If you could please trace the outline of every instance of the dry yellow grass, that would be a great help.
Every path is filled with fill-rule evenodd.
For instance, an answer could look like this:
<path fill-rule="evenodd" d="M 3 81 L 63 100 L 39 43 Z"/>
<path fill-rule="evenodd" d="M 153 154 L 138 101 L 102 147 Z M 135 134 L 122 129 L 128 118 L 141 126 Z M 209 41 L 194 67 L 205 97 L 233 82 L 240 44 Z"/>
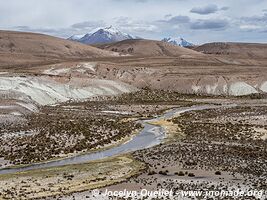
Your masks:
<path fill-rule="evenodd" d="M 171 120 L 162 119 L 155 121 L 149 123 L 157 126 L 159 126 L 163 127 L 166 131 L 167 136 L 168 134 L 167 141 L 173 140 L 172 139 L 173 137 L 177 138 L 175 139 L 183 137 L 184 135 L 181 130 L 179 126 L 178 125 L 173 123 Z"/>
<path fill-rule="evenodd" d="M 62 166 L 63 167 L 55 167 L 43 169 L 33 170 L 12 174 L 0 175 L 0 199 L 31 199 L 66 194 L 88 190 L 114 184 L 122 181 L 138 173 L 144 166 L 143 164 L 135 160 L 129 156 L 120 156 L 118 157 L 114 157 L 82 164 Z"/>

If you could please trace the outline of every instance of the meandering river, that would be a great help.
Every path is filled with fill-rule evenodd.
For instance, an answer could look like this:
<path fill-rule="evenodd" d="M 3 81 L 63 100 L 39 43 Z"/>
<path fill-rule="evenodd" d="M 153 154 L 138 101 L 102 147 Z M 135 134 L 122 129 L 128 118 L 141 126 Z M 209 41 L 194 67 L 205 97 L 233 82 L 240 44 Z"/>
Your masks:
<path fill-rule="evenodd" d="M 110 149 L 102 150 L 85 154 L 61 159 L 61 160 L 50 161 L 45 163 L 39 163 L 25 166 L 21 167 L 1 169 L 0 174 L 6 174 L 24 171 L 29 170 L 44 168 L 61 166 L 66 165 L 77 164 L 84 163 L 90 161 L 102 159 L 108 157 L 114 156 L 139 150 L 151 147 L 160 144 L 166 136 L 166 131 L 163 127 L 155 125 L 148 123 L 151 122 L 163 119 L 169 119 L 182 113 L 190 111 L 208 109 L 222 107 L 217 105 L 200 105 L 198 106 L 186 107 L 182 107 L 169 110 L 162 115 L 158 117 L 152 119 L 146 120 L 140 120 L 143 126 L 143 129 L 129 141 L 127 142 L 111 148 Z"/>

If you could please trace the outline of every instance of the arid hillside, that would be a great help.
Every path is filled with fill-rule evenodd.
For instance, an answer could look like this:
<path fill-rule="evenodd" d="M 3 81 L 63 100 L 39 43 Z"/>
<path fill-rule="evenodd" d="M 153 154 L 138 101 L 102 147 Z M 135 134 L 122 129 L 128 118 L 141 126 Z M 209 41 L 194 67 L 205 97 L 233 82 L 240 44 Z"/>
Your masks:
<path fill-rule="evenodd" d="M 267 93 L 267 79 L 266 74 L 267 68 L 263 65 L 234 64 L 235 60 L 231 61 L 230 59 L 223 57 L 212 60 L 212 57 L 208 56 L 205 58 L 188 58 L 160 57 L 138 58 L 132 59 L 125 57 L 124 60 L 119 60 L 111 62 L 99 63 L 96 72 L 98 77 L 102 77 L 107 79 L 118 80 L 135 86 L 139 88 L 147 87 L 153 89 L 170 90 L 184 93 L 222 95 L 241 96 L 256 93 Z"/>
<path fill-rule="evenodd" d="M 245 95 L 267 93 L 266 68 L 267 64 L 265 44 L 246 44 L 216 43 L 203 45 L 197 48 L 200 51 L 201 47 L 208 49 L 203 53 L 220 51 L 225 53 L 206 55 L 197 51 L 172 45 L 165 42 L 141 39 L 135 40 L 127 40 L 110 44 L 101 45 L 97 48 L 66 40 L 40 34 L 0 31 L 0 84 L 0 94 L 6 99 L 15 99 L 40 105 L 51 104 L 75 99 L 79 100 L 96 96 L 118 94 L 124 92 L 129 92 L 144 88 L 176 91 L 181 93 L 240 96 Z M 246 56 L 246 52 L 255 52 Z M 227 51 L 233 52 L 228 54 Z"/>
<path fill-rule="evenodd" d="M 60 61 L 66 60 L 77 59 L 82 59 L 95 57 L 110 56 L 114 55 L 114 53 L 110 53 L 97 48 L 75 42 L 70 41 L 46 35 L 33 33 L 29 33 L 9 31 L 0 31 L 0 66 L 10 67 L 16 65 L 25 65 L 42 64 Z"/>
<path fill-rule="evenodd" d="M 202 54 L 198 52 L 185 48 L 173 45 L 165 42 L 159 41 L 139 39 L 137 39 L 133 40 L 126 40 L 114 43 L 101 45 L 97 46 L 102 49 L 121 53 L 121 54 L 139 56 L 169 56 L 178 57 L 182 56 L 191 57 L 202 56 Z"/>
<path fill-rule="evenodd" d="M 236 57 L 237 58 L 256 59 L 261 58 L 267 58 L 267 44 L 247 43 L 229 43 L 217 42 L 215 43 L 209 43 L 196 47 L 194 50 L 207 54 L 225 55 L 232 56 Z"/>

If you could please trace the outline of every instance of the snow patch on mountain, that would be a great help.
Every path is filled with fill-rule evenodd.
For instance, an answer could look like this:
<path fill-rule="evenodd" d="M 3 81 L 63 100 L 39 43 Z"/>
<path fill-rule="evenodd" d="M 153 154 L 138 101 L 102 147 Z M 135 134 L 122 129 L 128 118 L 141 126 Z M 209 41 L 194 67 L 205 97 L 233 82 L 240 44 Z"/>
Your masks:
<path fill-rule="evenodd" d="M 182 38 L 172 38 L 168 37 L 170 38 L 165 38 L 161 41 L 167 42 L 174 45 L 184 47 L 194 46 L 194 44 L 189 42 Z"/>

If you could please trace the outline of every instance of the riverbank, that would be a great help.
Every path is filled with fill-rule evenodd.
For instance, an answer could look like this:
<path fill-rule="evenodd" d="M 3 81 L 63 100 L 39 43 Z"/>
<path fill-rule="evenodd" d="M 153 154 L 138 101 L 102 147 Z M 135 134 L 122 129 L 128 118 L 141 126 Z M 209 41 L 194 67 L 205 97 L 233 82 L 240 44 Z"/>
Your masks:
<path fill-rule="evenodd" d="M 137 174 L 144 169 L 145 165 L 128 155 L 120 156 L 108 158 L 97 161 L 92 161 L 88 163 L 79 164 L 47 168 L 9 174 L 0 175 L 0 199 L 33 199 L 45 197 L 54 196 L 65 194 L 65 195 L 69 194 L 106 186 L 121 182 L 132 176 Z"/>
<path fill-rule="evenodd" d="M 205 105 L 207 106 L 200 105 L 202 106 L 185 107 L 177 108 L 170 110 L 159 116 L 153 119 L 147 120 L 140 120 L 139 123 L 141 123 L 144 128 L 129 141 L 116 146 L 101 150 L 92 152 L 85 153 L 71 157 L 64 158 L 57 160 L 49 161 L 41 163 L 36 163 L 32 165 L 26 165 L 21 167 L 19 166 L 12 167 L 0 170 L 0 174 L 4 174 L 13 173 L 30 170 L 37 169 L 67 165 L 73 164 L 77 164 L 81 163 L 95 160 L 118 155 L 131 152 L 138 150 L 148 148 L 160 144 L 166 137 L 166 130 L 162 127 L 157 125 L 153 125 L 153 121 L 155 123 L 163 119 L 170 119 L 178 114 L 192 110 L 204 109 L 213 108 L 214 106 Z"/>

